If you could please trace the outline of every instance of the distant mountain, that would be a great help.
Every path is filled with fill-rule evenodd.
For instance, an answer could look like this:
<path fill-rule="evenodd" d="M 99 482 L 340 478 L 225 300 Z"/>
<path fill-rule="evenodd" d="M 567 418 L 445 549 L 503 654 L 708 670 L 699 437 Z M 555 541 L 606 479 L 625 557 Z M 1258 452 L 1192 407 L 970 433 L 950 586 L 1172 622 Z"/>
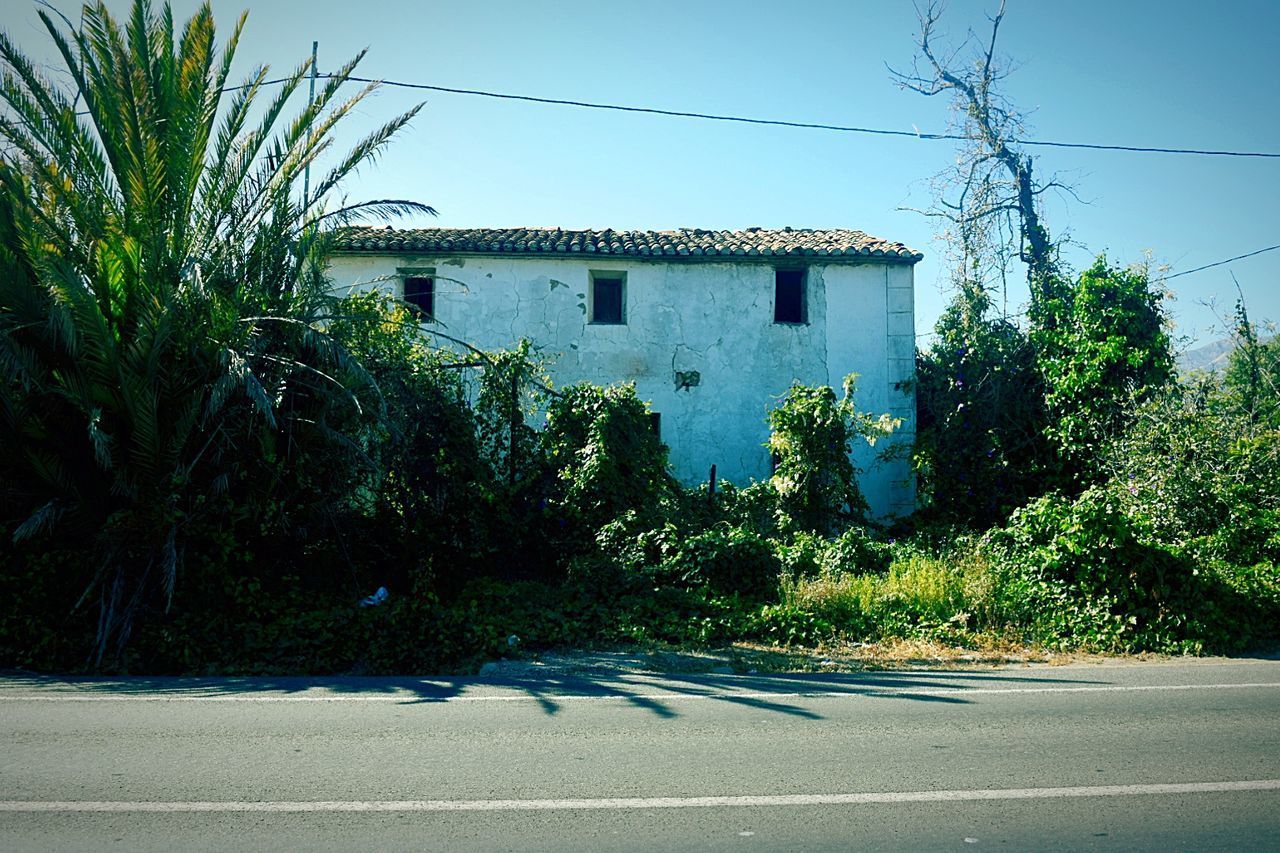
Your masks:
<path fill-rule="evenodd" d="M 1226 368 L 1231 352 L 1235 349 L 1236 343 L 1235 338 L 1225 338 L 1190 349 L 1180 354 L 1176 360 L 1178 370 L 1183 373 L 1198 371 L 1216 372 Z"/>
<path fill-rule="evenodd" d="M 1184 352 L 1176 358 L 1177 369 L 1184 374 L 1194 371 L 1219 372 L 1226 368 L 1231 354 L 1236 347 L 1236 338 L 1225 338 L 1202 345 Z M 1265 344 L 1272 338 L 1263 335 L 1259 342 Z"/>

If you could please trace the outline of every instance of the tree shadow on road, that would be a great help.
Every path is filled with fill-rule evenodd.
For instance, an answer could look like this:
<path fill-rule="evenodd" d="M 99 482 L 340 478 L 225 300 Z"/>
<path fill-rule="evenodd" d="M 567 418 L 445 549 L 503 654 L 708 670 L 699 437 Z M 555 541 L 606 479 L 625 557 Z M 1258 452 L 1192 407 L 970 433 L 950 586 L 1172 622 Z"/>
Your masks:
<path fill-rule="evenodd" d="M 591 664 L 564 671 L 527 663 L 514 673 L 498 671 L 485 676 L 408 677 L 322 676 L 132 677 L 66 677 L 16 672 L 0 677 L 0 701 L 33 696 L 80 701 L 340 702 L 367 701 L 409 705 L 534 703 L 546 716 L 558 715 L 566 705 L 602 701 L 620 701 L 660 718 L 673 719 L 700 702 L 729 703 L 757 710 L 811 720 L 822 720 L 822 701 L 853 697 L 966 706 L 974 700 L 965 694 L 993 686 L 1106 686 L 1108 681 L 992 672 L 952 671 L 890 671 L 851 673 L 734 674 L 730 673 L 652 673 L 602 657 Z"/>

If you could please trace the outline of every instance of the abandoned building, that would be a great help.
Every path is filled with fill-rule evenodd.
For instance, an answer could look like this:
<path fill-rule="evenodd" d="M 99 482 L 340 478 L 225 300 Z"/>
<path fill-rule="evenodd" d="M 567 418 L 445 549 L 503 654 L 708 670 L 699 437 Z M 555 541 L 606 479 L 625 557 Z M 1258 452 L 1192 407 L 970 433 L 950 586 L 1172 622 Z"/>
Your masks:
<path fill-rule="evenodd" d="M 876 461 L 886 447 L 903 448 L 915 439 L 913 266 L 922 256 L 911 248 L 854 230 L 779 229 L 639 231 L 536 229 L 358 228 L 345 233 L 329 272 L 338 291 L 379 288 L 403 298 L 450 336 L 484 349 L 508 348 L 524 337 L 538 345 L 556 384 L 634 382 L 640 397 L 649 403 L 676 476 L 688 485 L 705 481 L 713 463 L 720 477 L 741 485 L 771 474 L 766 415 L 793 382 L 839 388 L 846 374 L 858 373 L 856 403 L 862 411 L 891 413 L 904 423 L 889 441 L 855 448 L 854 461 L 864 472 L 859 481 L 875 516 L 903 516 L 915 507 L 914 481 L 906 458 Z"/>

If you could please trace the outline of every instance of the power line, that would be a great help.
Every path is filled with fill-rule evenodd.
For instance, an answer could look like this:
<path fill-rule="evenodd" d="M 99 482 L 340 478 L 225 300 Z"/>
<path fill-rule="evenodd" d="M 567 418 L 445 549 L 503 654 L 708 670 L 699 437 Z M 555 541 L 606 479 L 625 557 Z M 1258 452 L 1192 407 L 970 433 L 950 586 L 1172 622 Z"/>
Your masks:
<path fill-rule="evenodd" d="M 1251 252 L 1170 275 L 1163 276 L 1163 281 L 1194 273 L 1220 266 L 1275 250 L 1280 249 L 1280 244 L 1268 247 Z M 1007 320 L 1022 318 L 1028 315 L 1028 310 L 1003 314 L 1000 319 Z M 919 338 L 938 334 L 934 331 L 918 332 L 914 337 Z"/>
<path fill-rule="evenodd" d="M 957 134 L 933 133 L 748 117 L 731 115 L 691 112 L 660 108 L 571 100 L 458 88 L 391 80 L 380 80 L 353 76 L 346 79 L 354 82 L 375 83 L 393 87 L 553 105 L 747 124 L 914 138 L 926 140 L 948 140 L 963 141 L 969 137 Z M 1280 158 L 1280 152 L 1261 152 L 1163 147 L 1151 147 L 1020 139 L 1009 140 L 1020 145 L 1126 152 L 1265 158 Z"/>
<path fill-rule="evenodd" d="M 1171 279 L 1223 265 L 1239 260 L 1255 256 L 1264 253 L 1280 249 L 1280 244 L 1278 244 L 1241 255 L 1188 270 L 1165 276 L 1165 280 Z"/>
<path fill-rule="evenodd" d="M 350 76 L 345 79 L 350 82 L 375 83 L 392 87 L 542 104 L 746 124 L 909 138 L 934 141 L 963 141 L 969 138 L 963 135 L 840 125 L 673 110 L 662 108 L 602 103 L 448 87 L 419 83 Z M 1261 152 L 1163 147 L 1152 147 L 1021 139 L 1010 139 L 1011 143 L 1032 146 L 1123 152 L 1280 159 L 1280 152 Z M 261 86 L 285 83 L 288 78 L 261 81 Z M 238 91 L 248 85 L 225 87 L 222 92 Z M 337 75 L 322 73 L 316 77 L 330 79 Z M 78 111 L 75 115 L 87 115 L 88 111 Z"/>

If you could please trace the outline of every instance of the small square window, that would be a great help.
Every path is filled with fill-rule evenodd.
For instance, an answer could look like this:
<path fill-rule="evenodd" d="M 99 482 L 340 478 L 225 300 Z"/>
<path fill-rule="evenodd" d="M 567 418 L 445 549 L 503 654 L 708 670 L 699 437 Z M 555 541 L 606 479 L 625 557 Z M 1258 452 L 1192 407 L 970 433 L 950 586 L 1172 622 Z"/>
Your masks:
<path fill-rule="evenodd" d="M 625 292 L 624 277 L 616 274 L 592 276 L 591 322 L 597 324 L 625 324 Z"/>
<path fill-rule="evenodd" d="M 430 277 L 411 276 L 404 279 L 404 302 L 416 308 L 420 315 L 425 318 L 434 318 L 434 279 Z"/>
<path fill-rule="evenodd" d="M 774 322 L 785 324 L 802 324 L 806 322 L 805 288 L 804 270 L 775 270 L 775 279 Z"/>

